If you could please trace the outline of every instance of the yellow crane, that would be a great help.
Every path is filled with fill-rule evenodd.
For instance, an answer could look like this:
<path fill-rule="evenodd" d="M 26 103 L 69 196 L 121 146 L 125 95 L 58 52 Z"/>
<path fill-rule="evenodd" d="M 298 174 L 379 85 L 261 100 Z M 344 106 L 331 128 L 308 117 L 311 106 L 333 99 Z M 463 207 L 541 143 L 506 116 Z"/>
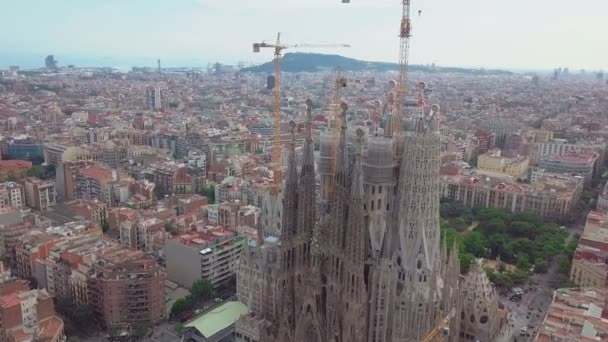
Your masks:
<path fill-rule="evenodd" d="M 281 187 L 282 181 L 281 150 L 281 78 L 281 59 L 283 50 L 289 48 L 323 48 L 346 47 L 351 47 L 347 44 L 281 44 L 281 34 L 278 32 L 275 44 L 270 44 L 265 42 L 253 44 L 253 52 L 256 53 L 260 52 L 262 48 L 270 48 L 274 49 L 274 72 L 275 76 L 274 99 L 274 140 L 272 157 L 274 176 L 274 183 L 277 188 Z"/>
<path fill-rule="evenodd" d="M 388 103 L 390 111 L 393 117 L 393 131 L 388 133 L 394 136 L 399 134 L 402 131 L 404 122 L 403 121 L 405 115 L 404 108 L 405 99 L 408 91 L 407 88 L 409 56 L 409 49 L 411 33 L 411 28 L 410 7 L 411 0 L 401 0 L 402 6 L 402 14 L 399 35 L 400 39 L 399 60 L 399 73 L 394 88 L 394 95 L 390 93 Z M 342 3 L 350 3 L 350 0 L 342 0 Z M 399 155 L 400 151 L 394 151 Z M 420 16 L 422 11 L 418 11 Z"/>
<path fill-rule="evenodd" d="M 451 318 L 455 315 L 455 309 L 452 309 L 448 315 L 444 318 L 440 320 L 428 334 L 422 338 L 421 342 L 431 342 L 442 341 L 444 336 L 447 336 L 449 333 L 449 326 Z"/>

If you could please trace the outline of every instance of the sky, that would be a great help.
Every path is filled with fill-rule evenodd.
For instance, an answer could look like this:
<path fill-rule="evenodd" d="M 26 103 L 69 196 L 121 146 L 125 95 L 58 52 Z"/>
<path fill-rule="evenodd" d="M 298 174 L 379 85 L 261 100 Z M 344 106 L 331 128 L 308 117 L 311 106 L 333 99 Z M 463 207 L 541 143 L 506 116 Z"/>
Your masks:
<path fill-rule="evenodd" d="M 13 64 L 29 66 L 43 63 L 44 55 L 54 54 L 61 65 L 72 63 L 83 66 L 98 66 L 123 64 L 155 66 L 156 59 L 160 58 L 165 66 L 200 66 L 216 61 L 231 64 L 238 62 L 257 63 L 271 60 L 270 49 L 254 55 L 251 44 L 265 40 L 272 42 L 280 30 L 285 44 L 308 43 L 348 43 L 352 48 L 294 49 L 290 51 L 339 54 L 363 60 L 397 62 L 399 54 L 398 30 L 401 13 L 401 0 L 350 0 L 351 4 L 342 4 L 340 0 L 5 0 L 0 9 L 0 68 Z M 568 67 L 572 70 L 608 70 L 608 0 L 411 0 L 413 24 L 410 53 L 411 64 L 517 69 L 551 69 L 557 67 Z"/>

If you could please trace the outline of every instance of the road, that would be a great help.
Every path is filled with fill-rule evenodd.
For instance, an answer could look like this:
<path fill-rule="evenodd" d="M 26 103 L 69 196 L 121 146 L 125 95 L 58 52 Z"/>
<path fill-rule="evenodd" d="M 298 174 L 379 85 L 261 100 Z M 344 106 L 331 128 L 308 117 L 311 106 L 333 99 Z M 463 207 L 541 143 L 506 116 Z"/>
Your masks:
<path fill-rule="evenodd" d="M 514 336 L 517 341 L 532 341 L 538 330 L 539 325 L 543 320 L 548 308 L 552 301 L 553 293 L 555 289 L 567 283 L 568 277 L 557 272 L 557 258 L 554 258 L 552 261 L 546 274 L 536 274 L 530 277 L 529 285 L 524 289 L 526 292 L 520 302 L 512 302 L 506 297 L 502 297 L 504 303 L 511 311 L 512 322 L 514 331 Z M 572 238 L 575 233 L 582 233 L 582 228 L 584 225 L 584 221 L 580 220 L 568 229 L 570 235 L 566 241 L 566 245 Z M 520 336 L 520 329 L 524 327 L 528 328 L 529 337 Z"/>

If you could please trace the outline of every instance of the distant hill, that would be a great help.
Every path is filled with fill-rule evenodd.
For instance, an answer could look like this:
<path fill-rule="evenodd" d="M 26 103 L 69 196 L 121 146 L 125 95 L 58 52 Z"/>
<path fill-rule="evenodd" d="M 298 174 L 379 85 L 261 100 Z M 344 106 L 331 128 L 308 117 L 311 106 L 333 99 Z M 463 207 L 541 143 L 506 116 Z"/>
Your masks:
<path fill-rule="evenodd" d="M 288 53 L 283 56 L 282 63 L 282 70 L 286 72 L 315 72 L 332 70 L 337 67 L 345 71 L 376 71 L 381 72 L 393 70 L 398 70 L 398 63 L 374 62 L 363 61 L 338 55 L 333 55 L 313 53 Z M 501 70 L 495 70 L 475 69 L 452 67 L 443 67 L 433 68 L 429 66 L 415 65 L 409 65 L 409 71 L 446 72 L 479 75 L 508 75 L 512 72 Z M 241 72 L 257 72 L 272 73 L 274 69 L 273 62 L 272 61 L 259 65 L 241 69 Z"/>

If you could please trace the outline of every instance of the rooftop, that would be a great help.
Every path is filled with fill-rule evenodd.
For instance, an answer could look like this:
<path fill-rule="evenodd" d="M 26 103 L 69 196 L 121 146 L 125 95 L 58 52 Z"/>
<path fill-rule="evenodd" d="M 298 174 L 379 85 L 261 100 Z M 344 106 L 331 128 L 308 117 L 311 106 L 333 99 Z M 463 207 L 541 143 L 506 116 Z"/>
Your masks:
<path fill-rule="evenodd" d="M 112 180 L 113 178 L 112 170 L 105 168 L 97 166 L 93 166 L 88 168 L 80 170 L 80 174 L 84 177 L 91 178 L 95 178 L 99 180 Z"/>
<path fill-rule="evenodd" d="M 185 327 L 192 327 L 199 331 L 202 336 L 208 338 L 229 327 L 235 323 L 242 315 L 246 315 L 250 312 L 246 305 L 237 301 L 224 302 L 225 303 L 206 313 L 196 318 L 185 325 Z"/>
<path fill-rule="evenodd" d="M 221 226 L 205 226 L 204 228 L 196 230 L 192 230 L 186 233 L 181 235 L 174 238 L 174 240 L 178 240 L 182 244 L 188 246 L 195 246 L 199 248 L 204 247 L 209 247 L 219 242 L 218 240 L 225 240 L 234 237 L 238 234 L 235 230 Z"/>
<path fill-rule="evenodd" d="M 33 165 L 30 161 L 18 160 L 0 160 L 0 168 L 5 168 L 3 167 L 11 168 L 16 167 L 29 168 Z"/>
<path fill-rule="evenodd" d="M 540 328 L 536 341 L 543 342 L 548 342 L 558 340 L 579 341 L 583 342 L 590 341 L 600 341 L 608 332 L 608 308 L 605 303 L 608 298 L 608 289 L 603 288 L 570 289 L 564 288 L 555 291 L 552 303 Z"/>

